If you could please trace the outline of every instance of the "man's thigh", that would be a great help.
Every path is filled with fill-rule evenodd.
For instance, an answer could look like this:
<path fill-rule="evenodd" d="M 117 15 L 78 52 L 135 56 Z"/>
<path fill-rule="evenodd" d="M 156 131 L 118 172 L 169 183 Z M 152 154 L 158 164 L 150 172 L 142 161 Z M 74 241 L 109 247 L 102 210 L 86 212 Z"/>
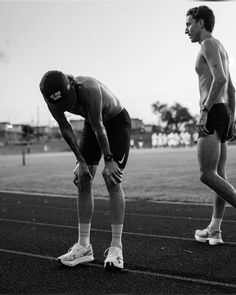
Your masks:
<path fill-rule="evenodd" d="M 217 171 L 218 166 L 219 164 L 221 153 L 221 144 L 220 139 L 217 133 L 215 132 L 214 134 L 208 135 L 204 137 L 199 138 L 198 143 L 198 159 L 200 167 L 200 171 Z"/>
<path fill-rule="evenodd" d="M 130 131 L 129 127 L 123 126 L 119 126 L 119 128 L 117 128 L 107 129 L 107 130 L 111 151 L 116 162 L 121 169 L 124 169 L 126 165 L 128 159 L 130 146 Z"/>
<path fill-rule="evenodd" d="M 79 149 L 81 153 L 84 158 L 87 165 L 92 166 L 97 166 L 101 158 L 102 152 L 98 142 L 95 134 L 90 124 L 86 122 L 85 121 L 83 130 L 79 142 Z"/>
<path fill-rule="evenodd" d="M 218 165 L 217 170 L 218 174 L 224 178 L 226 178 L 226 170 L 225 172 L 226 168 L 227 154 L 227 143 L 225 142 L 223 143 L 221 143 L 220 150 L 220 156 Z"/>

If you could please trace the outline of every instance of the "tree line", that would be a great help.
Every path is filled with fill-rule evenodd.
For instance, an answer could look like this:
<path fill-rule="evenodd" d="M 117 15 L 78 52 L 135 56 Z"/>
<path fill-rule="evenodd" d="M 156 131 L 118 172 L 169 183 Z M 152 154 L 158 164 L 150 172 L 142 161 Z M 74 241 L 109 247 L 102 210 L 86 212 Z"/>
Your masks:
<path fill-rule="evenodd" d="M 164 131 L 167 132 L 173 131 L 178 132 L 180 132 L 181 128 L 183 125 L 187 126 L 191 134 L 195 129 L 195 125 L 197 121 L 196 117 L 191 114 L 187 107 L 182 106 L 180 103 L 174 103 L 173 105 L 169 106 L 166 104 L 159 101 L 157 101 L 151 105 L 152 111 L 155 114 L 159 116 L 161 122 L 165 123 Z"/>

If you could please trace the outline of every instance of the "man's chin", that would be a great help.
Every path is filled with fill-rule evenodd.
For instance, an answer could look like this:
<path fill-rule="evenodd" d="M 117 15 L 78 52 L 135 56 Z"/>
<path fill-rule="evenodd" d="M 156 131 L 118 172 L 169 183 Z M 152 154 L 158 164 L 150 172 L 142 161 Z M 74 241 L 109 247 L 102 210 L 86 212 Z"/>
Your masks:
<path fill-rule="evenodd" d="M 192 43 L 194 43 L 198 41 L 196 40 L 192 37 L 189 36 L 189 38 L 191 42 Z"/>

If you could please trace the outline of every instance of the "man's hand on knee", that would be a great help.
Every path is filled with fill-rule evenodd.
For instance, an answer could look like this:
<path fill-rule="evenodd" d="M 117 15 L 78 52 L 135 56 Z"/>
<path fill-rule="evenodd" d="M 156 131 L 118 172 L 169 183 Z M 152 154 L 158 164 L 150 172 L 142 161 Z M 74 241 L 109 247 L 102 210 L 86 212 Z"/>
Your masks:
<path fill-rule="evenodd" d="M 122 182 L 123 171 L 119 167 L 116 162 L 112 160 L 112 161 L 105 163 L 105 165 L 104 169 L 102 173 L 104 178 L 106 182 L 110 182 L 114 185 L 116 185 Z"/>
<path fill-rule="evenodd" d="M 80 188 L 87 184 L 91 184 L 90 183 L 93 178 L 90 172 L 86 163 L 84 162 L 78 162 L 75 167 L 73 173 L 74 171 L 74 179 L 73 181 L 75 185 L 79 188 Z"/>

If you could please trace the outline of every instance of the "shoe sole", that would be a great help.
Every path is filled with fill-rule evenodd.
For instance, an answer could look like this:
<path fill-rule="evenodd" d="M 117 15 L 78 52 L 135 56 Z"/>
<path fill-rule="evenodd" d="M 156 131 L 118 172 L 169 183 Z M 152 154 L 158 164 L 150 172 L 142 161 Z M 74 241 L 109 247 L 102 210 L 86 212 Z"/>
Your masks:
<path fill-rule="evenodd" d="M 92 256 L 88 256 L 90 257 L 83 257 L 79 259 L 77 259 L 73 261 L 65 261 L 59 258 L 57 260 L 59 263 L 67 266 L 73 267 L 79 264 L 85 264 L 93 261 L 94 259 L 94 257 Z"/>
<path fill-rule="evenodd" d="M 223 240 L 221 239 L 204 238 L 198 237 L 200 236 L 195 235 L 195 240 L 202 243 L 208 243 L 206 242 L 210 243 L 208 244 L 213 246 L 217 245 L 221 245 L 223 244 Z"/>

